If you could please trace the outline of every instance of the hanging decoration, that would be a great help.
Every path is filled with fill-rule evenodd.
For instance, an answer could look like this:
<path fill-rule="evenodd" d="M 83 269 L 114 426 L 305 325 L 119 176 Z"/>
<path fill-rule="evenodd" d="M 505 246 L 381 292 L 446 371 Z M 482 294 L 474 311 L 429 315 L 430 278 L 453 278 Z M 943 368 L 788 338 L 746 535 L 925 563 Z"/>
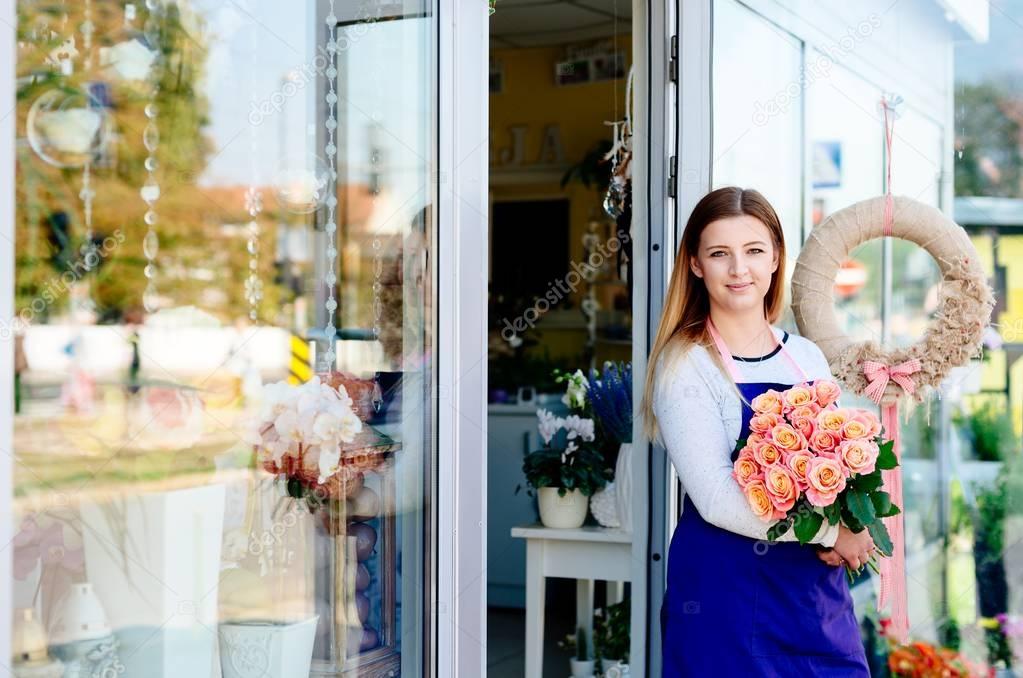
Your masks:
<path fill-rule="evenodd" d="M 337 175 L 337 148 L 335 144 L 335 131 L 337 127 L 337 80 L 336 55 L 338 50 L 337 33 L 337 17 L 335 13 L 335 0 L 329 0 L 329 11 L 325 19 L 329 34 L 327 44 L 328 66 L 325 72 L 327 83 L 325 99 L 327 105 L 325 154 L 328 165 L 327 194 L 325 198 L 327 209 L 327 217 L 325 227 L 327 242 L 326 253 L 326 264 L 324 270 L 326 324 L 324 328 L 326 348 L 320 360 L 319 370 L 323 372 L 333 371 L 336 359 L 335 348 L 336 340 L 335 313 L 337 306 L 335 295 L 336 274 L 335 267 L 337 253 L 336 222 L 337 193 L 336 189 Z"/>
<path fill-rule="evenodd" d="M 149 92 L 149 100 L 144 109 L 147 122 L 143 134 L 143 143 L 148 153 L 144 163 L 147 176 L 140 190 L 140 196 L 147 206 L 143 219 L 147 228 L 143 241 L 143 253 L 147 261 L 144 271 L 146 286 L 143 296 L 143 306 L 147 312 L 155 312 L 159 306 L 157 282 L 157 258 L 159 250 L 159 238 L 157 228 L 158 218 L 155 205 L 161 194 L 161 189 L 156 173 L 158 166 L 156 154 L 159 144 L 158 110 L 157 101 L 160 90 L 160 49 L 156 49 L 155 67 L 151 73 L 151 88 Z M 149 14 L 143 27 L 145 38 L 150 45 L 155 48 L 159 45 L 161 8 L 160 0 L 145 0 Z"/>
<path fill-rule="evenodd" d="M 800 333 L 817 344 L 828 359 L 832 374 L 857 394 L 871 399 L 881 407 L 882 426 L 894 442 L 894 453 L 900 457 L 898 403 L 908 395 L 922 402 L 925 388 L 936 389 L 953 368 L 964 365 L 979 352 L 994 305 L 994 297 L 976 251 L 965 230 L 935 208 L 907 197 L 891 195 L 891 148 L 897 98 L 887 96 L 881 101 L 887 150 L 886 195 L 863 201 L 832 214 L 812 231 L 799 256 L 792 278 L 792 308 Z M 938 310 L 919 343 L 889 350 L 872 341 L 854 343 L 842 330 L 835 315 L 836 274 L 853 249 L 867 240 L 894 237 L 916 243 L 933 256 L 943 276 Z M 892 637 L 905 641 L 909 627 L 905 582 L 903 519 L 902 514 L 884 519 L 894 545 L 893 557 L 882 559 L 878 610 L 891 603 Z M 895 504 L 902 505 L 901 466 L 883 473 L 884 485 Z"/>
<path fill-rule="evenodd" d="M 259 275 L 259 244 L 260 228 L 258 219 L 262 209 L 262 197 L 259 180 L 259 154 L 257 125 L 250 124 L 249 129 L 251 181 L 245 195 L 245 208 L 249 216 L 246 247 L 249 258 L 248 267 L 249 271 L 245 283 L 245 295 L 248 303 L 250 321 L 258 320 L 258 308 L 263 296 L 263 284 Z M 252 107 L 256 106 L 256 90 L 255 75 L 258 69 L 258 57 L 257 24 L 253 24 L 250 33 L 250 53 L 249 86 Z"/>

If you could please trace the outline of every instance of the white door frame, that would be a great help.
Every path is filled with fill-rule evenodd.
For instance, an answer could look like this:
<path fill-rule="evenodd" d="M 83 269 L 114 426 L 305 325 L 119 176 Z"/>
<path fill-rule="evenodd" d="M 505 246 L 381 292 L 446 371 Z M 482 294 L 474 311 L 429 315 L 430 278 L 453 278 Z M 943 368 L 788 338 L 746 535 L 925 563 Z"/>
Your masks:
<path fill-rule="evenodd" d="M 14 295 L 15 183 L 15 129 L 17 117 L 15 110 L 16 15 L 15 0 L 0 0 L 0 56 L 0 64 L 7 64 L 0 69 L 0 376 L 0 479 L 0 581 L 0 661 L 5 665 L 10 662 L 13 608 L 12 594 L 13 486 L 14 459 L 13 455 Z"/>
<path fill-rule="evenodd" d="M 437 255 L 434 268 L 437 278 L 436 400 L 438 423 L 436 486 L 432 496 L 436 504 L 436 591 L 433 615 L 436 643 L 435 662 L 425 674 L 439 676 L 486 676 L 486 632 L 487 401 L 488 159 L 488 54 L 489 18 L 486 0 L 438 0 L 438 152 L 436 177 L 438 201 Z"/>

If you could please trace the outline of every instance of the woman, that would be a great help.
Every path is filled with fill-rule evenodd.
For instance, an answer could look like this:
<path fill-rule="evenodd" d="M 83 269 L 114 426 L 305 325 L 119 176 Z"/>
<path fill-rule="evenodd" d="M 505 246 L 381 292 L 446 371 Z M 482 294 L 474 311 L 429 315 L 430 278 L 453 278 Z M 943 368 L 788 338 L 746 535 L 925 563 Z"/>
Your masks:
<path fill-rule="evenodd" d="M 827 361 L 815 343 L 772 326 L 783 308 L 785 237 L 774 209 L 759 192 L 730 187 L 709 192 L 695 207 L 685 230 L 649 362 L 642 415 L 650 438 L 665 446 L 685 490 L 683 510 L 669 548 L 667 588 L 661 611 L 664 676 L 868 676 L 868 668 L 843 567 L 845 562 L 858 569 L 874 550 L 870 534 L 824 523 L 810 545 L 800 545 L 791 530 L 775 543 L 765 541 L 768 524 L 755 517 L 732 474 L 734 443 L 749 434 L 750 400 L 770 388 L 781 390 L 795 383 L 831 377 Z"/>

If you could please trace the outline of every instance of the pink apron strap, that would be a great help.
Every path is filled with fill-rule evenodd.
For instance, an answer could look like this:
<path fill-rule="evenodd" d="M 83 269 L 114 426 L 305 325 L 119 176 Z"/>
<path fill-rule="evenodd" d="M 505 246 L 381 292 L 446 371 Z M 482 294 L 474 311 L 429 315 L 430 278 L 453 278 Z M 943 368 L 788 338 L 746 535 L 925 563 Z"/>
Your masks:
<path fill-rule="evenodd" d="M 738 368 L 728 349 L 718 331 L 708 315 L 706 323 L 709 332 L 725 365 L 733 379 L 734 383 L 740 383 L 742 378 Z M 783 343 L 779 341 L 771 329 L 772 336 L 780 347 L 781 352 L 793 368 L 803 382 L 808 382 L 809 380 L 805 372 L 786 349 Z"/>

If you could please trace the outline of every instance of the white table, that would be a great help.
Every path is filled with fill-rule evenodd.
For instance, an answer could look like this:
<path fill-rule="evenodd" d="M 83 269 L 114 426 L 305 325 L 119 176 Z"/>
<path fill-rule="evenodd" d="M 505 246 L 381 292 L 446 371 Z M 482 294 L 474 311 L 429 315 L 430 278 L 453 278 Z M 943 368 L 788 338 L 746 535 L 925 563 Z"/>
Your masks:
<path fill-rule="evenodd" d="M 585 627 L 592 649 L 593 580 L 607 581 L 609 602 L 619 602 L 623 596 L 625 582 L 631 581 L 632 563 L 632 534 L 623 530 L 598 527 L 585 527 L 574 529 L 547 528 L 539 524 L 512 527 L 511 537 L 527 539 L 526 590 L 526 646 L 525 675 L 534 678 L 542 677 L 545 598 L 545 577 L 557 577 L 577 579 L 577 627 Z"/>

